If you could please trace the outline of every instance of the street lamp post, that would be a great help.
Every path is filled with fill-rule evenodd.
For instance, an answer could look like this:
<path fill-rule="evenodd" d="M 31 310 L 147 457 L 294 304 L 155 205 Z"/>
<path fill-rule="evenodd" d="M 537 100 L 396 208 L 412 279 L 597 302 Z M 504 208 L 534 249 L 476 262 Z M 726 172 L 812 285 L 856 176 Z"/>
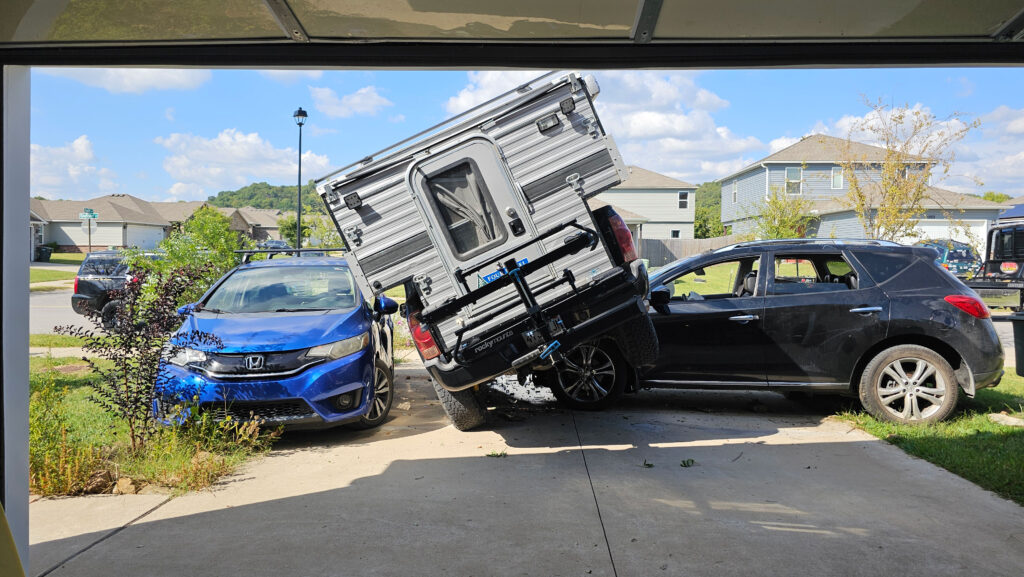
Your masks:
<path fill-rule="evenodd" d="M 302 249 L 302 195 L 301 188 L 302 184 L 301 173 L 302 139 L 302 128 L 307 118 L 307 113 L 301 107 L 293 113 L 293 117 L 299 128 L 298 170 L 298 199 L 297 212 L 296 249 Z"/>

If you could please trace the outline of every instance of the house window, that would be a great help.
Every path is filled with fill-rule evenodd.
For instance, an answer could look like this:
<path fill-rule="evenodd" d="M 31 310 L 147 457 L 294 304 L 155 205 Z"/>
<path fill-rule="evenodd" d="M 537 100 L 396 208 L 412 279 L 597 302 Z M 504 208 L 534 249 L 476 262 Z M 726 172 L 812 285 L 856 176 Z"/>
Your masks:
<path fill-rule="evenodd" d="M 674 229 L 670 231 L 670 237 L 673 239 L 679 239 L 680 237 L 680 230 L 679 230 Z"/>
<path fill-rule="evenodd" d="M 833 167 L 832 172 L 831 189 L 840 189 L 844 188 L 843 169 L 840 167 Z"/>
<path fill-rule="evenodd" d="M 734 180 L 732 183 L 732 203 L 737 203 L 738 195 L 738 181 Z"/>
<path fill-rule="evenodd" d="M 678 209 L 686 209 L 688 205 L 688 192 L 682 191 L 678 191 Z"/>
<path fill-rule="evenodd" d="M 786 180 L 786 190 L 787 194 L 800 194 L 802 191 L 802 167 L 787 167 L 785 172 Z"/>

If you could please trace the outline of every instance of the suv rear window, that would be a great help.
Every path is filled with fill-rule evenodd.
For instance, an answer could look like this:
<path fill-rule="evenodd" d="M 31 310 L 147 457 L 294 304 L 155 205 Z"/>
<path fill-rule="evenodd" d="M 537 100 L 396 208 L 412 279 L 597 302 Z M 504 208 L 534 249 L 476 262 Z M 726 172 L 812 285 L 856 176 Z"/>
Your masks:
<path fill-rule="evenodd" d="M 859 261 L 863 264 L 874 281 L 878 284 L 884 283 L 909 267 L 912 262 L 907 256 L 887 253 L 859 251 L 855 251 L 854 254 Z"/>
<path fill-rule="evenodd" d="M 120 266 L 122 261 L 121 257 L 113 255 L 104 255 L 100 256 L 94 256 L 86 257 L 79 270 L 78 275 L 90 275 L 109 276 L 115 274 Z"/>

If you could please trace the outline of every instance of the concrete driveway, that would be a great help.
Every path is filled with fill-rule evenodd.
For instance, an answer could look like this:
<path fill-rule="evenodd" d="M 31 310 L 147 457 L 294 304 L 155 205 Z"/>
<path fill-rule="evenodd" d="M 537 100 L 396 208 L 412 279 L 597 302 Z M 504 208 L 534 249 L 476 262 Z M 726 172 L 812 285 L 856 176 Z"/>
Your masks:
<path fill-rule="evenodd" d="M 646 391 L 615 410 L 596 414 L 517 405 L 498 408 L 490 428 L 462 434 L 448 425 L 421 370 L 400 370 L 393 418 L 379 430 L 359 433 L 344 430 L 286 435 L 273 452 L 209 490 L 172 499 L 159 495 L 106 496 L 38 501 L 31 505 L 31 574 L 75 577 L 219 575 L 454 575 L 604 575 L 608 576 L 695 575 L 1020 575 L 1024 564 L 1024 509 L 829 417 L 837 404 L 795 404 L 769 393 Z"/>

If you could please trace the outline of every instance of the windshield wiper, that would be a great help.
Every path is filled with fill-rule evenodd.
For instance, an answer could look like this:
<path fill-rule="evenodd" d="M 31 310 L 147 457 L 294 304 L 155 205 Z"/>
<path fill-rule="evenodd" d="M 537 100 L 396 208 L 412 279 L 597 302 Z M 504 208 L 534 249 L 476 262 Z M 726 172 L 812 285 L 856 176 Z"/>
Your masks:
<path fill-rule="evenodd" d="M 224 311 L 220 309 L 204 307 L 195 311 L 196 312 L 208 312 L 216 314 L 231 314 L 227 311 Z"/>
<path fill-rule="evenodd" d="M 326 308 L 280 308 L 273 311 L 274 312 L 305 312 L 326 311 L 332 309 Z"/>

